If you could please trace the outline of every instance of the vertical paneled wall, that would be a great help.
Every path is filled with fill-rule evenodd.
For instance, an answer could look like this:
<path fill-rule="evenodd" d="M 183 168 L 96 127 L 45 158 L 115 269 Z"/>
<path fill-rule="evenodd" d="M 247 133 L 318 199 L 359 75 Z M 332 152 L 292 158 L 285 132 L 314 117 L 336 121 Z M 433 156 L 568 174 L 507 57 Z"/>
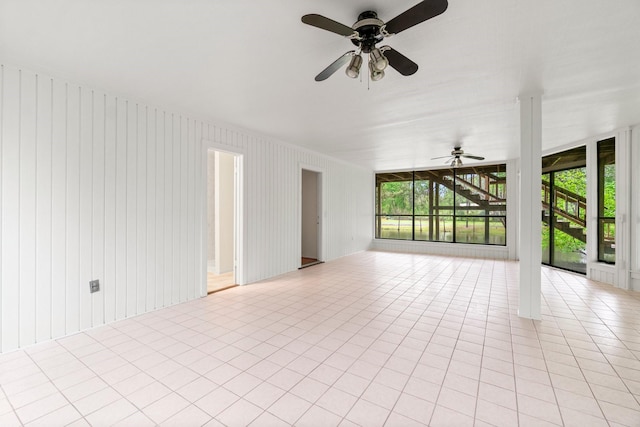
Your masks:
<path fill-rule="evenodd" d="M 0 223 L 1 243 L 0 264 L 1 341 L 3 352 L 193 298 L 199 286 L 194 280 L 201 261 L 196 250 L 200 241 L 194 226 L 198 214 L 195 194 L 200 172 L 198 161 L 202 124 L 183 116 L 168 113 L 93 90 L 5 66 L 1 70 L 1 196 Z M 91 279 L 100 279 L 102 291 L 92 294 L 88 291 Z"/>
<path fill-rule="evenodd" d="M 630 237 L 631 252 L 630 257 L 631 261 L 630 266 L 630 288 L 640 292 L 640 192 L 637 190 L 640 189 L 640 168 L 636 167 L 640 164 L 640 125 L 637 125 L 632 128 L 631 133 L 630 158 L 631 169 L 630 173 L 631 177 L 630 188 L 631 192 Z"/>
<path fill-rule="evenodd" d="M 275 276 L 299 268 L 301 259 L 301 169 L 311 167 L 323 174 L 323 213 L 322 224 L 324 239 L 324 262 L 367 249 L 372 240 L 373 202 L 373 175 L 370 171 L 288 145 L 231 130 L 209 125 L 203 134 L 206 141 L 215 149 L 219 147 L 244 154 L 245 198 L 244 214 L 246 218 L 245 231 L 245 280 L 249 283 Z"/>
<path fill-rule="evenodd" d="M 246 276 L 248 283 L 297 269 L 297 214 L 299 194 L 289 187 L 298 180 L 298 162 L 303 161 L 326 167 L 328 184 L 327 257 L 331 259 L 368 248 L 371 238 L 371 173 L 292 147 L 87 88 L 7 66 L 0 67 L 0 352 L 4 352 L 201 296 L 202 241 L 207 235 L 200 215 L 206 202 L 202 139 L 243 149 L 246 154 L 245 206 L 247 243 Z M 101 292 L 89 293 L 89 280 L 100 279 Z"/>
<path fill-rule="evenodd" d="M 587 155 L 587 200 L 598 201 L 598 150 L 597 146 L 598 142 L 612 137 L 616 139 L 616 158 L 615 162 L 616 176 L 616 259 L 614 265 L 598 262 L 598 203 L 587 204 L 587 277 L 591 279 L 616 286 L 623 289 L 637 289 L 634 280 L 634 255 L 638 249 L 637 239 L 634 238 L 635 227 L 639 221 L 634 207 L 636 190 L 634 192 L 637 171 L 633 159 L 635 147 L 633 138 L 635 131 L 630 128 L 622 128 L 612 132 L 587 139 L 581 142 L 586 145 Z"/>

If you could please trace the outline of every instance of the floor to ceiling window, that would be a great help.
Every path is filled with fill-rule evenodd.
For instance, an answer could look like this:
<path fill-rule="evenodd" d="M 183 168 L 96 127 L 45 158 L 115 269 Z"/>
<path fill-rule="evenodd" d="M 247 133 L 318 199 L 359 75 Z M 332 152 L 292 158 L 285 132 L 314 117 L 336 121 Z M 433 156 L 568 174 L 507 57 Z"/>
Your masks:
<path fill-rule="evenodd" d="M 597 146 L 598 164 L 598 261 L 609 263 L 615 263 L 615 241 L 616 189 L 615 147 L 615 137 L 598 142 Z"/>
<path fill-rule="evenodd" d="M 413 172 L 400 172 L 400 173 L 376 175 L 376 238 L 382 238 L 409 240 L 413 239 L 413 181 Z"/>
<path fill-rule="evenodd" d="M 376 238 L 499 245 L 506 245 L 506 164 L 497 165 L 376 174 Z"/>
<path fill-rule="evenodd" d="M 586 191 L 586 147 L 582 146 L 574 149 L 544 157 L 542 161 L 542 239 L 542 262 L 549 265 L 581 273 L 586 273 L 586 244 L 587 240 L 586 219 L 587 206 Z"/>

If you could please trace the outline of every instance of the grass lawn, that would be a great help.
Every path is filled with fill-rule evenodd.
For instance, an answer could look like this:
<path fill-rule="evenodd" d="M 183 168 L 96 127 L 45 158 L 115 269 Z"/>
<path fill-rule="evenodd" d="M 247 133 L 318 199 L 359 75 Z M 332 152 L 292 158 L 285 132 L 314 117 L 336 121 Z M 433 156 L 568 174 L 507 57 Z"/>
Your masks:
<path fill-rule="evenodd" d="M 456 232 L 456 241 L 460 243 L 485 243 L 485 218 L 468 219 L 464 218 L 458 220 Z M 379 238 L 410 240 L 412 239 L 412 222 L 410 218 L 404 217 L 383 217 L 381 227 Z M 490 222 L 489 233 L 489 244 L 502 245 L 506 244 L 505 234 L 505 228 L 499 220 L 496 219 Z M 435 236 L 434 230 L 434 241 L 438 241 L 451 242 L 453 238 L 453 223 L 452 219 L 440 219 L 439 235 Z M 416 219 L 415 230 L 415 240 L 429 240 L 429 220 L 424 218 L 421 225 L 420 219 Z"/>

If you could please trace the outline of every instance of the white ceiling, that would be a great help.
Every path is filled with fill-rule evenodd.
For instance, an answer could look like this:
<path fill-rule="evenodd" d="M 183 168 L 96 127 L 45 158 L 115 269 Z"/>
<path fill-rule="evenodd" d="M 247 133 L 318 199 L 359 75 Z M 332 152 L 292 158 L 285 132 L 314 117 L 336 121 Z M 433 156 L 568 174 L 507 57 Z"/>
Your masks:
<path fill-rule="evenodd" d="M 418 2 L 414 0 L 356 0 L 346 1 L 275 0 L 0 0 L 0 60 L 6 62 L 205 118 L 227 122 L 285 141 L 377 170 L 387 170 L 442 165 L 430 157 L 448 154 L 453 144 L 460 141 L 467 152 L 486 156 L 488 162 L 518 157 L 518 93 L 543 89 L 543 149 L 550 149 L 640 121 L 640 0 L 450 0 L 447 12 L 384 41 L 420 65 L 419 71 L 407 78 L 390 69 L 380 83 L 348 79 L 341 70 L 324 82 L 314 82 L 314 76 L 353 46 L 346 38 L 301 23 L 301 15 L 315 12 L 350 26 L 363 10 L 375 10 L 385 22 Z"/>

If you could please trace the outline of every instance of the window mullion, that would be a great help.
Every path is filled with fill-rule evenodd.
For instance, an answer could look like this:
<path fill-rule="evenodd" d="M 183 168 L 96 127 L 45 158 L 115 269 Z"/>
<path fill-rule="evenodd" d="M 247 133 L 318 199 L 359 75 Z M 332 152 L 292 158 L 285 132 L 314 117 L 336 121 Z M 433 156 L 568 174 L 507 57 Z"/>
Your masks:
<path fill-rule="evenodd" d="M 457 182 L 457 178 L 456 169 L 452 169 L 453 177 L 453 195 L 452 218 L 452 242 L 457 243 L 456 231 L 457 219 L 456 215 L 457 215 L 456 203 L 457 197 L 456 186 Z"/>
<path fill-rule="evenodd" d="M 415 241 L 415 171 L 412 171 L 412 222 L 411 220 L 412 226 L 412 241 Z"/>

